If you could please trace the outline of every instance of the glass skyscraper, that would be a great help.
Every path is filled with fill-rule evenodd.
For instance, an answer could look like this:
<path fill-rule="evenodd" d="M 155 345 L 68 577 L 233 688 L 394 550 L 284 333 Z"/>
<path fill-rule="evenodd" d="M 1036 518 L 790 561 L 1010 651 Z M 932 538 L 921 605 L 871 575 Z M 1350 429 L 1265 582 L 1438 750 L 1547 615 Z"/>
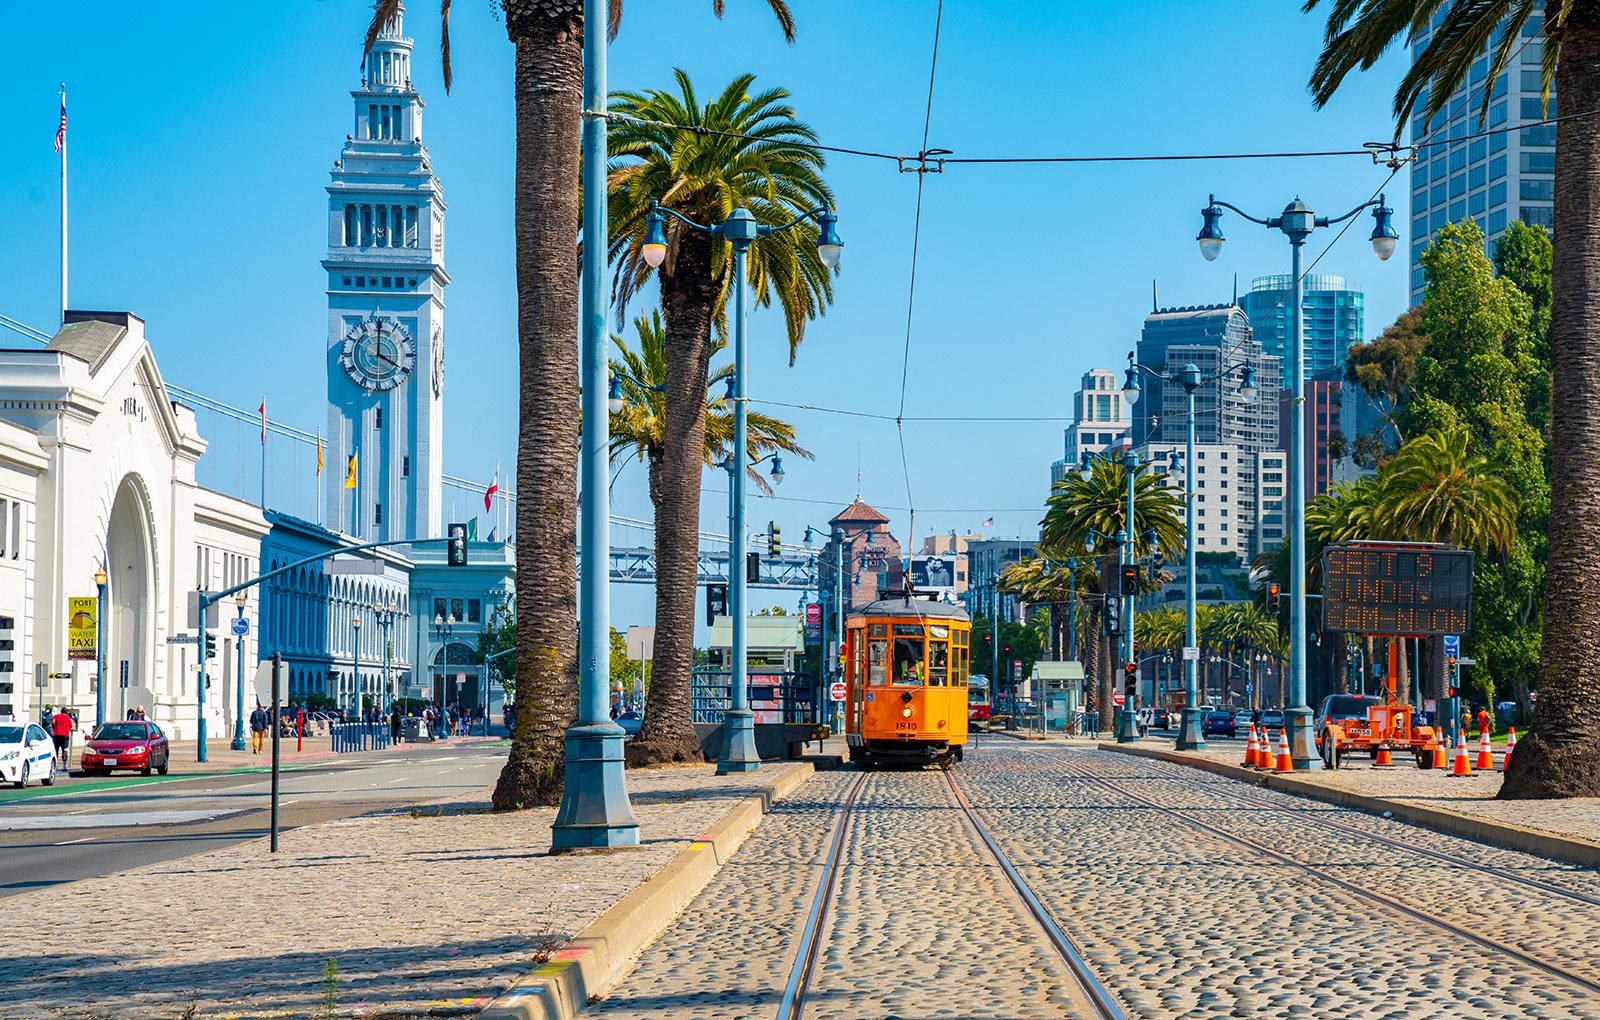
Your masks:
<path fill-rule="evenodd" d="M 1444 225 L 1472 216 L 1484 230 L 1489 252 L 1510 221 L 1519 220 L 1551 229 L 1553 219 L 1555 125 L 1535 123 L 1558 114 L 1553 91 L 1546 112 L 1541 95 L 1542 19 L 1535 15 L 1523 27 L 1524 38 L 1510 67 L 1493 82 L 1487 80 L 1492 51 L 1503 38 L 1503 28 L 1496 30 L 1470 68 L 1467 83 L 1457 90 L 1431 123 L 1426 123 L 1420 111 L 1413 116 L 1410 129 L 1412 143 L 1447 141 L 1422 148 L 1411 170 L 1410 295 L 1413 305 L 1421 302 L 1424 284 L 1420 253 Z M 1412 42 L 1413 61 L 1421 53 L 1443 20 L 1439 13 L 1428 31 Z M 1480 124 L 1479 114 L 1487 87 L 1490 101 L 1487 123 Z M 1506 129 L 1485 137 L 1467 138 L 1487 129 Z"/>
<path fill-rule="evenodd" d="M 1308 274 L 1303 281 L 1302 301 L 1305 354 L 1305 377 L 1309 379 L 1334 367 L 1342 368 L 1348 347 L 1364 340 L 1364 294 L 1359 288 L 1348 286 L 1343 276 L 1325 274 Z M 1280 358 L 1283 369 L 1281 385 L 1289 389 L 1290 340 L 1287 292 L 1293 278 L 1286 274 L 1256 278 L 1249 293 L 1243 295 L 1240 303 L 1254 328 L 1254 336 L 1265 354 Z"/>

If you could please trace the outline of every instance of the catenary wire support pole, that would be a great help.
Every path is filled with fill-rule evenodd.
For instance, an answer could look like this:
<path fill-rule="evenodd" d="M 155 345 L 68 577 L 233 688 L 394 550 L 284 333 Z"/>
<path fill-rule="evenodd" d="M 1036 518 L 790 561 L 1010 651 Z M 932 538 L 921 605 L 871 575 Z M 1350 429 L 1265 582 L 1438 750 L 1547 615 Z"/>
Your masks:
<path fill-rule="evenodd" d="M 580 334 L 582 397 L 579 608 L 578 718 L 565 734 L 565 773 L 563 797 L 550 833 L 554 851 L 638 845 L 638 825 L 631 808 L 624 775 L 623 730 L 608 715 L 610 609 L 609 605 L 608 364 L 606 356 L 605 287 L 606 259 L 602 256 L 583 259 L 580 270 Z M 607 0 L 585 0 L 582 81 L 582 233 L 596 253 L 602 251 L 607 234 L 606 129 L 606 52 L 608 12 Z"/>
<path fill-rule="evenodd" d="M 235 710 L 234 731 L 230 746 L 233 751 L 245 751 L 244 721 L 245 636 L 241 634 L 237 636 L 237 662 L 235 686 Z M 238 619 L 243 620 L 247 603 L 246 595 L 242 592 L 236 596 Z"/>
<path fill-rule="evenodd" d="M 1289 517 L 1291 619 L 1290 623 L 1289 702 L 1285 710 L 1292 764 L 1296 770 L 1316 770 L 1323 764 L 1316 752 L 1306 681 L 1307 625 L 1305 549 L 1305 507 L 1306 503 L 1303 296 L 1303 246 L 1314 230 L 1350 219 L 1364 209 L 1373 208 L 1374 227 L 1369 238 L 1376 256 L 1385 261 L 1395 250 L 1397 235 L 1391 223 L 1392 212 L 1382 194 L 1336 218 L 1319 217 L 1297 197 L 1278 216 L 1264 219 L 1252 216 L 1237 207 L 1209 196 L 1208 206 L 1202 210 L 1203 224 L 1197 239 L 1203 257 L 1210 262 L 1219 255 L 1224 239 L 1220 224 L 1223 208 L 1232 210 L 1249 221 L 1283 233 L 1291 245 L 1290 346 L 1289 386 L 1291 403 L 1288 489 Z"/>
<path fill-rule="evenodd" d="M 757 223 L 755 216 L 743 206 L 734 209 L 722 223 L 707 226 L 653 201 L 641 253 L 652 269 L 664 262 L 668 243 L 664 227 L 668 215 L 694 230 L 727 240 L 733 250 L 734 304 L 734 370 L 729 382 L 735 418 L 732 449 L 725 465 L 730 474 L 729 569 L 729 612 L 731 625 L 730 706 L 724 717 L 725 748 L 717 763 L 717 774 L 756 771 L 761 763 L 754 739 L 754 716 L 748 706 L 747 605 L 747 580 L 744 558 L 748 543 L 746 516 L 747 426 L 747 252 L 758 239 L 789 230 L 814 217 L 818 223 L 817 254 L 829 271 L 837 264 L 842 246 L 835 231 L 836 218 L 826 205 L 811 209 L 776 227 Z M 605 185 L 602 158 L 594 187 L 601 190 Z M 782 480 L 781 461 L 774 456 L 773 479 Z"/>

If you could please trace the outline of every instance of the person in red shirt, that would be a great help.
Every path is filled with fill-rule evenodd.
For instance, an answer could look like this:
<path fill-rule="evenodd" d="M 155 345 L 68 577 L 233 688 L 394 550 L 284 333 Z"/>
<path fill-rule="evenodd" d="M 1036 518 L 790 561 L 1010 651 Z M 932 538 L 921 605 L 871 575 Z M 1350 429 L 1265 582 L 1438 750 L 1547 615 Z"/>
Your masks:
<path fill-rule="evenodd" d="M 75 724 L 72 716 L 67 713 L 64 708 L 59 708 L 51 721 L 52 732 L 56 749 L 56 758 L 59 763 L 59 768 L 65 772 L 68 768 L 70 745 L 70 738 Z"/>
<path fill-rule="evenodd" d="M 1489 712 L 1485 709 L 1481 709 L 1477 715 L 1478 729 L 1481 737 L 1484 733 L 1490 732 L 1491 722 Z"/>

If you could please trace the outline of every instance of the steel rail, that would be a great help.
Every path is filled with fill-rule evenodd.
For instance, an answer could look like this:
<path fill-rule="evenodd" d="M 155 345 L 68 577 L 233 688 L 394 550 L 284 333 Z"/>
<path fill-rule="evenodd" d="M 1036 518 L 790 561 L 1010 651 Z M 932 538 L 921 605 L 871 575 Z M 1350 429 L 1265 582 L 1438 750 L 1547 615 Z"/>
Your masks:
<path fill-rule="evenodd" d="M 1215 825 L 1189 816 L 1180 809 L 1165 806 L 1120 786 L 1110 779 L 1082 769 L 1078 764 L 1056 755 L 1028 751 L 1036 756 L 1054 761 L 1066 771 L 1153 810 L 1160 812 L 1190 827 L 1213 835 L 1242 848 L 1272 859 L 1386 908 L 1390 911 L 1433 926 L 1492 951 L 1506 955 L 1528 966 L 1578 986 L 1594 994 L 1600 994 L 1600 982 L 1580 975 L 1501 942 L 1331 874 L 1313 865 L 1307 864 L 1250 838 L 1229 832 Z"/>
<path fill-rule="evenodd" d="M 852 784 L 843 803 L 824 862 L 821 877 L 804 925 L 797 940 L 796 954 L 777 1014 L 779 1020 L 800 1020 L 804 1011 L 805 999 L 821 946 L 820 933 L 832 900 L 848 825 L 869 773 L 863 772 Z"/>
<path fill-rule="evenodd" d="M 1069 936 L 1061 929 L 978 816 L 953 775 L 946 770 L 943 775 L 957 804 L 964 814 L 965 821 L 998 864 L 1035 923 L 1041 928 L 1051 945 L 1063 960 L 1099 1016 L 1111 1020 L 1124 1020 L 1126 1015 L 1113 993 L 1095 975 Z"/>

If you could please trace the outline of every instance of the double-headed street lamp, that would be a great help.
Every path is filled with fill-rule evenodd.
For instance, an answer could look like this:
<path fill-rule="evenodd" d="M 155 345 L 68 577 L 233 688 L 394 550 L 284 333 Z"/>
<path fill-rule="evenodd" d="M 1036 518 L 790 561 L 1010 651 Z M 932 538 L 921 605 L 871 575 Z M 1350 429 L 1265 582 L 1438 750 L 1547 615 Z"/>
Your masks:
<path fill-rule="evenodd" d="M 827 206 L 816 207 L 779 226 L 760 225 L 749 210 L 739 206 L 720 224 L 702 225 L 653 201 L 640 254 L 651 268 L 659 268 L 667 255 L 665 216 L 672 216 L 690 228 L 726 240 L 733 248 L 734 316 L 734 372 L 728 383 L 734 407 L 733 447 L 730 455 L 729 610 L 732 626 L 732 659 L 730 708 L 725 716 L 725 750 L 717 765 L 717 774 L 756 771 L 761 763 L 754 742 L 753 714 L 748 707 L 748 689 L 746 581 L 742 563 L 735 570 L 734 557 L 745 550 L 748 538 L 745 527 L 745 474 L 747 454 L 746 313 L 748 283 L 745 266 L 748 248 L 760 238 L 786 231 L 814 217 L 818 223 L 817 253 L 826 268 L 836 267 L 843 247 L 835 228 L 836 218 Z M 774 459 L 773 478 L 782 478 L 781 461 Z"/>
<path fill-rule="evenodd" d="M 1253 402 L 1257 393 L 1253 368 L 1243 361 L 1225 364 L 1213 373 L 1203 375 L 1195 364 L 1188 363 L 1176 372 L 1157 371 L 1136 363 L 1134 353 L 1130 352 L 1123 395 L 1134 394 L 1131 400 L 1137 400 L 1141 391 L 1139 380 L 1140 373 L 1183 386 L 1187 402 L 1187 422 L 1184 460 L 1185 484 L 1185 649 L 1197 647 L 1196 531 L 1195 519 L 1196 511 L 1195 451 L 1196 427 L 1195 393 L 1203 385 L 1223 378 L 1238 370 L 1241 374 L 1237 392 L 1245 403 Z M 1186 650 L 1183 663 L 1185 701 L 1176 747 L 1181 750 L 1202 749 L 1205 745 L 1198 694 L 1197 663 Z"/>
<path fill-rule="evenodd" d="M 94 580 L 97 587 L 96 638 L 96 730 L 105 722 L 107 691 L 105 668 L 107 660 L 107 650 L 105 646 L 105 608 L 108 573 L 102 568 L 95 573 Z M 204 715 L 201 711 L 198 721 L 200 761 L 205 762 Z M 203 637 L 199 655 L 204 656 Z M 200 693 L 200 699 L 203 706 L 204 694 L 203 688 Z M 202 619 L 201 626 L 203 633 L 204 623 Z"/>
<path fill-rule="evenodd" d="M 1265 219 L 1253 217 L 1237 207 L 1209 196 L 1208 206 L 1202 210 L 1203 224 L 1197 239 L 1203 258 L 1212 262 L 1220 253 L 1224 238 L 1220 224 L 1223 208 L 1230 209 L 1252 222 L 1282 232 L 1291 244 L 1290 367 L 1291 430 L 1289 457 L 1289 518 L 1291 619 L 1290 634 L 1290 706 L 1285 710 L 1293 768 L 1311 770 L 1322 767 L 1314 742 L 1311 711 L 1307 703 L 1306 666 L 1305 459 L 1304 355 L 1302 246 L 1314 230 L 1347 220 L 1366 208 L 1372 208 L 1374 223 L 1369 239 L 1377 258 L 1387 260 L 1394 252 L 1398 236 L 1391 223 L 1392 213 L 1382 193 L 1377 197 L 1335 218 L 1319 217 L 1298 198 L 1287 205 L 1281 215 Z"/>
<path fill-rule="evenodd" d="M 393 698 L 390 668 L 391 656 L 390 633 L 399 611 L 394 603 L 375 602 L 372 608 L 375 620 L 383 630 L 384 650 L 383 681 L 383 690 L 380 695 L 379 702 L 380 713 L 387 711 L 382 701 L 386 696 L 392 704 Z"/>
<path fill-rule="evenodd" d="M 353 668 L 352 697 L 355 721 L 364 723 L 361 701 L 361 681 L 359 669 L 360 655 L 359 642 L 362 619 L 358 611 L 352 614 L 352 664 Z"/>
<path fill-rule="evenodd" d="M 237 637 L 238 651 L 238 664 L 235 685 L 235 723 L 234 732 L 230 745 L 231 749 L 237 751 L 245 751 L 244 720 L 244 695 L 245 637 L 240 633 Z M 240 591 L 234 598 L 239 619 L 244 620 L 247 598 L 245 591 Z"/>

